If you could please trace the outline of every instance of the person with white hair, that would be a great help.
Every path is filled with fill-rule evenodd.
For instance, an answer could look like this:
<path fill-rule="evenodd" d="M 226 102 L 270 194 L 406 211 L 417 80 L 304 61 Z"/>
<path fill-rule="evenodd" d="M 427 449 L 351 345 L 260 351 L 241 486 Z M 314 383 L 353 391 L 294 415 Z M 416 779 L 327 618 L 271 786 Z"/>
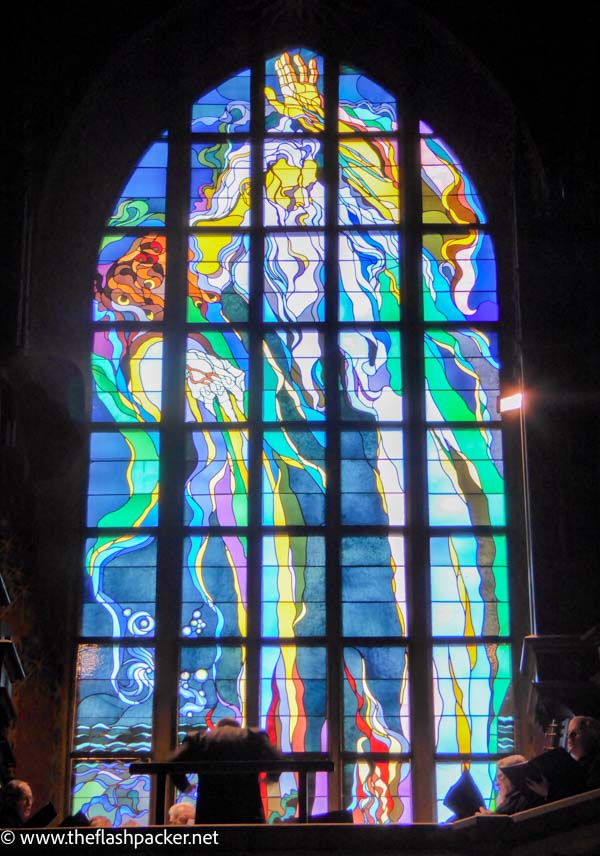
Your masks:
<path fill-rule="evenodd" d="M 173 804 L 169 809 L 168 814 L 168 824 L 173 825 L 193 825 L 195 814 L 195 807 L 189 802 L 184 801 L 182 802 Z"/>
<path fill-rule="evenodd" d="M 511 815 L 544 803 L 544 798 L 540 793 L 535 793 L 528 787 L 527 794 L 515 788 L 510 780 L 503 771 L 504 768 L 519 764 L 523 764 L 528 761 L 523 755 L 515 754 L 501 759 L 497 762 L 496 769 L 495 786 L 497 790 L 497 798 L 495 812 L 482 807 L 477 814 L 500 814 Z"/>
<path fill-rule="evenodd" d="M 583 776 L 586 790 L 600 788 L 600 721 L 589 716 L 579 715 L 572 718 L 568 723 L 566 746 L 567 750 L 577 763 Z"/>

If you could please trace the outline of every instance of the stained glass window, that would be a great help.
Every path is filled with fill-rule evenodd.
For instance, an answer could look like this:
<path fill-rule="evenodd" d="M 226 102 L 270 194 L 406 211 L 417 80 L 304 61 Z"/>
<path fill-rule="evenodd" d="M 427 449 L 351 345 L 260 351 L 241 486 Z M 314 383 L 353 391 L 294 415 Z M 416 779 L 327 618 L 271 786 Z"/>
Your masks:
<path fill-rule="evenodd" d="M 78 658 L 72 806 L 116 820 L 148 818 L 149 782 L 126 772 L 131 757 L 165 757 L 186 734 L 228 716 L 264 728 L 283 753 L 330 755 L 338 776 L 316 775 L 309 783 L 312 812 L 346 808 L 356 823 L 409 823 L 415 815 L 415 781 L 428 782 L 438 801 L 418 811 L 444 819 L 443 796 L 466 765 L 490 799 L 494 760 L 513 748 L 509 536 L 502 425 L 497 408 L 501 373 L 494 236 L 480 195 L 458 154 L 427 124 L 404 115 L 397 97 L 360 70 L 299 46 L 231 75 L 184 109 L 174 135 L 167 131 L 146 149 L 119 194 L 100 241 L 91 313 L 91 400 L 83 607 Z M 262 790 L 269 821 L 293 817 L 298 797 L 297 777 L 288 772 Z M 429 742 L 430 768 L 414 764 L 417 740 Z M 159 708 L 170 697 L 174 717 Z"/>

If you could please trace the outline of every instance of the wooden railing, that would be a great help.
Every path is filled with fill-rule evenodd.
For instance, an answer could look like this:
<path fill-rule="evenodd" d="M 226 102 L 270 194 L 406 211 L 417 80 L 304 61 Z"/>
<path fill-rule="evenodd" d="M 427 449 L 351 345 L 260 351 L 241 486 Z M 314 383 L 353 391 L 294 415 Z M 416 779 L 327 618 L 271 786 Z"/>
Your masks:
<path fill-rule="evenodd" d="M 129 765 L 130 774 L 156 775 L 155 817 L 152 823 L 163 824 L 165 817 L 165 799 L 167 776 L 171 774 L 194 773 L 200 775 L 204 774 L 219 775 L 250 773 L 258 773 L 294 772 L 298 773 L 298 821 L 305 824 L 308 819 L 308 799 L 307 776 L 313 772 L 332 772 L 335 766 L 331 760 L 297 759 L 284 759 L 275 761 L 255 760 L 231 761 L 169 762 L 136 762 Z"/>

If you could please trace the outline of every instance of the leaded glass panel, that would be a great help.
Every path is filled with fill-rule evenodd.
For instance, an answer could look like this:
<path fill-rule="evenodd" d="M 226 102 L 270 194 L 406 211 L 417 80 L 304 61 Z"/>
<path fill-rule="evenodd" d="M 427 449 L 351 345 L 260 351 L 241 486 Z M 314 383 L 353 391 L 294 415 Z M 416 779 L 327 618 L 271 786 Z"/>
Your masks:
<path fill-rule="evenodd" d="M 384 88 L 361 70 L 297 45 L 240 70 L 200 94 L 144 152 L 116 199 L 101 240 L 93 289 L 89 465 L 83 595 L 73 762 L 74 806 L 117 822 L 149 822 L 149 780 L 129 775 L 124 757 L 155 751 L 163 757 L 191 730 L 213 727 L 222 716 L 264 728 L 283 753 L 331 755 L 342 772 L 340 795 L 331 790 L 325 773 L 308 778 L 311 811 L 347 808 L 356 823 L 409 823 L 424 812 L 413 804 L 413 740 L 433 735 L 432 763 L 418 773 L 435 794 L 440 821 L 444 794 L 468 765 L 490 805 L 494 758 L 514 749 L 508 542 L 503 430 L 497 407 L 502 378 L 494 230 L 465 161 L 425 121 L 416 126 L 393 87 Z M 299 777 L 290 771 L 261 789 L 268 820 L 277 823 L 295 816 Z M 173 698 L 178 734 L 152 721 L 155 686 L 157 699 Z M 167 288 L 166 233 L 171 258 Z M 167 164 L 177 164 L 172 183 Z"/>

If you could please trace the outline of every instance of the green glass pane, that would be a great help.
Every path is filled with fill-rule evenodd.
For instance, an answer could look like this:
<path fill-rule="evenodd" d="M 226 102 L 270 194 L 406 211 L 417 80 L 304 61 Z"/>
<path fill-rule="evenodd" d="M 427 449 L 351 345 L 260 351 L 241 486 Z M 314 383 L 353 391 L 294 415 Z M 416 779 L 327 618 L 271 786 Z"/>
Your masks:
<path fill-rule="evenodd" d="M 498 348 L 497 334 L 473 329 L 451 330 L 429 330 L 425 336 L 425 349 L 426 414 L 428 421 L 459 421 L 478 422 L 499 420 L 498 399 L 500 394 Z"/>
<path fill-rule="evenodd" d="M 427 445 L 429 504 L 429 516 L 431 525 L 465 525 L 484 526 L 505 524 L 505 509 L 501 434 L 499 430 L 435 428 L 429 432 Z"/>
<path fill-rule="evenodd" d="M 159 434 L 141 431 L 124 430 L 120 432 L 102 433 L 92 433 L 90 440 L 90 458 L 88 492 L 88 509 L 87 522 L 89 526 L 110 527 L 136 527 L 157 525 L 158 514 Z"/>

